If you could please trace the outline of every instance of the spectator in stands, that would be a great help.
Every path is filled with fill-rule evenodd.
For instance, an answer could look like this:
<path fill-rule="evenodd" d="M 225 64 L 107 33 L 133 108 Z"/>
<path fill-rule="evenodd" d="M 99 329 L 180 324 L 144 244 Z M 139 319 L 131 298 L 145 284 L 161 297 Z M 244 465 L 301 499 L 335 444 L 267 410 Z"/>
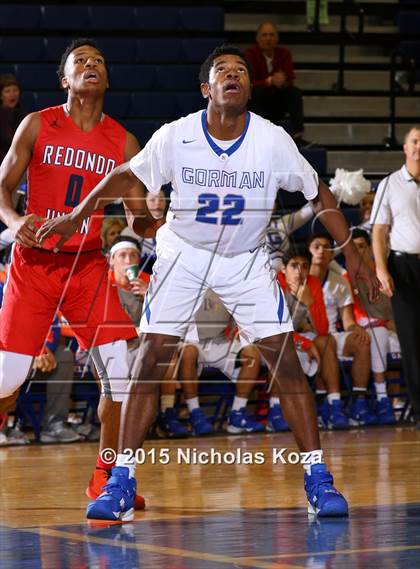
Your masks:
<path fill-rule="evenodd" d="M 390 299 L 381 293 L 378 301 L 374 304 L 370 303 L 367 298 L 366 289 L 363 283 L 358 283 L 358 294 L 354 296 L 354 314 L 357 324 L 366 329 L 370 336 L 371 360 L 371 367 L 374 379 L 374 383 L 377 400 L 376 412 L 379 424 L 392 424 L 396 422 L 391 403 L 388 397 L 385 379 L 385 374 L 387 367 L 387 353 L 397 353 L 401 351 L 394 323 Z M 352 231 L 352 238 L 363 259 L 375 270 L 370 238 L 366 231 L 357 228 Z"/>
<path fill-rule="evenodd" d="M 283 258 L 284 268 L 278 275 L 278 280 L 284 293 L 295 328 L 294 339 L 299 359 L 306 375 L 313 376 L 319 371 L 317 381 L 326 388 L 328 394 L 326 401 L 322 390 L 318 390 L 318 413 L 322 426 L 332 429 L 344 429 L 349 427 L 348 419 L 336 394 L 340 392 L 340 373 L 335 340 L 329 332 L 329 323 L 324 302 L 321 282 L 317 277 L 309 274 L 311 263 L 311 254 L 305 246 L 298 246 L 289 249 Z"/>
<path fill-rule="evenodd" d="M 105 253 L 108 252 L 115 239 L 119 236 L 126 226 L 126 223 L 121 218 L 113 217 L 105 217 L 102 224 L 101 232 L 102 248 Z"/>
<path fill-rule="evenodd" d="M 277 214 L 282 208 L 277 197 L 275 204 L 272 217 L 267 230 L 266 243 L 270 257 L 271 263 L 274 269 L 278 272 L 283 268 L 283 256 L 291 246 L 291 234 L 299 229 L 312 219 L 315 214 L 315 207 L 313 203 L 309 202 L 297 211 L 281 215 Z"/>
<path fill-rule="evenodd" d="M 326 233 L 313 233 L 309 240 L 309 248 L 312 255 L 310 274 L 316 276 L 322 282 L 324 298 L 329 322 L 329 333 L 333 335 L 336 341 L 338 357 L 353 358 L 352 365 L 352 402 L 349 410 L 350 420 L 350 425 L 357 426 L 376 424 L 376 417 L 370 412 L 367 402 L 367 387 L 370 375 L 370 338 L 368 333 L 355 322 L 353 311 L 353 297 L 349 282 L 340 274 L 331 268 L 330 264 L 335 254 L 333 239 Z M 340 401 L 340 392 L 330 394 L 330 401 Z M 343 331 L 339 331 L 338 325 L 341 320 Z"/>
<path fill-rule="evenodd" d="M 420 124 L 416 124 L 406 134 L 404 143 L 405 163 L 401 169 L 388 176 L 379 184 L 371 214 L 373 247 L 377 273 L 384 293 L 391 298 L 392 306 L 403 359 L 403 367 L 412 406 L 414 418 L 420 429 L 420 253 Z"/>
<path fill-rule="evenodd" d="M 132 320 L 136 328 L 139 326 L 144 300 L 150 278 L 148 274 L 139 270 L 140 257 L 139 240 L 129 236 L 121 235 L 114 242 L 110 250 L 110 271 L 109 278 L 118 288 L 118 293 L 121 305 Z M 161 389 L 161 416 L 159 422 L 170 437 L 184 437 L 189 435 L 189 431 L 179 423 L 174 413 L 175 391 L 176 386 L 173 376 L 173 366 L 162 382 Z M 139 339 L 137 338 L 128 342 L 129 369 L 132 370 L 139 345 Z"/>
<path fill-rule="evenodd" d="M 128 235 L 138 240 L 141 251 L 141 255 L 140 266 L 144 272 L 151 274 L 154 263 L 156 259 L 156 238 L 141 238 L 133 231 L 128 226 L 122 231 L 122 235 Z M 149 192 L 146 196 L 146 200 L 147 206 L 150 212 L 155 219 L 160 219 L 165 216 L 167 211 L 169 202 L 163 189 L 162 188 L 158 194 L 153 194 Z"/>
<path fill-rule="evenodd" d="M 62 335 L 58 318 L 57 317 L 51 328 L 51 332 L 45 347 L 43 353 L 34 359 L 32 379 L 37 382 L 46 382 L 46 406 L 42 424 L 42 428 L 40 437 L 41 443 L 68 443 L 78 441 L 82 439 L 75 430 L 66 424 L 69 412 L 71 391 L 74 377 L 74 355 L 67 345 L 66 337 Z"/>
<path fill-rule="evenodd" d="M 287 113 L 290 118 L 290 133 L 299 147 L 309 146 L 309 142 L 303 139 L 304 126 L 303 121 L 303 100 L 301 91 L 293 85 L 295 77 L 292 56 L 287 48 L 279 45 L 279 35 L 276 25 L 271 22 L 264 22 L 257 28 L 256 43 L 247 50 L 245 54 L 252 68 L 252 82 L 253 88 L 250 109 L 278 125 Z"/>
<path fill-rule="evenodd" d="M 13 428 L 8 427 L 8 413 L 14 409 L 18 394 L 18 391 L 8 399 L 7 405 L 5 405 L 5 412 L 0 414 L 0 446 L 8 446 L 26 444 L 30 442 L 28 438 L 20 429 L 18 424 Z M 3 297 L 3 292 L 7 275 L 7 262 L 4 265 L 0 264 L 0 306 L 1 308 Z"/>
<path fill-rule="evenodd" d="M 328 9 L 328 0 L 319 0 L 319 5 L 318 22 L 315 21 L 316 15 L 316 6 L 317 0 L 306 0 L 306 15 L 308 27 L 309 31 L 317 31 L 319 28 L 319 24 L 329 24 Z"/>
<path fill-rule="evenodd" d="M 198 396 L 198 382 L 202 369 L 207 366 L 215 367 L 235 383 L 236 391 L 228 421 L 227 432 L 234 434 L 259 432 L 264 430 L 264 426 L 246 414 L 246 408 L 250 394 L 254 388 L 260 369 L 260 356 L 257 348 L 251 345 L 241 348 L 241 344 L 234 334 L 226 332 L 227 327 L 233 322 L 230 315 L 216 294 L 209 289 L 204 296 L 202 303 L 195 316 L 181 349 L 179 376 L 189 410 L 193 433 L 197 435 L 206 435 L 213 432 L 213 427 L 200 407 Z"/>
<path fill-rule="evenodd" d="M 27 114 L 21 106 L 20 102 L 21 88 L 15 76 L 11 74 L 0 75 L 0 163 L 2 162 L 9 149 L 15 132 L 20 122 Z"/>
<path fill-rule="evenodd" d="M 365 231 L 369 234 L 371 233 L 371 225 L 370 218 L 375 196 L 375 192 L 370 192 L 365 195 L 362 199 L 360 203 L 360 222 L 356 227 Z"/>

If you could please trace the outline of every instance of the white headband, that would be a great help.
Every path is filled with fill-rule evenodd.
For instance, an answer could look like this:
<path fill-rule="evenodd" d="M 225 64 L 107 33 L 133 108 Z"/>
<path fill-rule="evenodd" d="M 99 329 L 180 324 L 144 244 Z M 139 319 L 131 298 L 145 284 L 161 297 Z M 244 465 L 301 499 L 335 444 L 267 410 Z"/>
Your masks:
<path fill-rule="evenodd" d="M 135 249 L 139 254 L 139 249 L 137 245 L 134 243 L 130 241 L 120 241 L 111 247 L 110 252 L 111 256 L 119 250 L 128 248 L 133 249 Z"/>

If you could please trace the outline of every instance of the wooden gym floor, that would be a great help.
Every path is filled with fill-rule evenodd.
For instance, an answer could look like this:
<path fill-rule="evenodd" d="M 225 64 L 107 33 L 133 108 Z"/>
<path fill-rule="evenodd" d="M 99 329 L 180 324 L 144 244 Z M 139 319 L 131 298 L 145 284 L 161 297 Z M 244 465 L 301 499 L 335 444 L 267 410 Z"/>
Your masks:
<path fill-rule="evenodd" d="M 215 437 L 202 439 L 148 441 L 147 449 L 152 451 L 138 471 L 139 490 L 147 499 L 147 510 L 136 514 L 134 523 L 101 527 L 89 526 L 85 521 L 84 512 L 87 501 L 84 490 L 94 464 L 97 447 L 94 443 L 0 448 L 0 569 L 198 569 L 257 568 L 274 569 L 321 568 L 418 569 L 420 565 L 420 431 L 410 427 L 395 427 L 322 434 L 328 463 L 335 477 L 336 484 L 349 500 L 351 511 L 349 519 L 316 520 L 308 518 L 303 488 L 303 470 L 301 465 L 273 463 L 272 448 L 295 450 L 291 434 Z M 249 453 L 261 452 L 265 464 L 181 464 L 186 448 L 207 452 L 214 451 L 238 453 L 244 462 Z M 159 452 L 167 464 L 153 464 L 153 452 L 157 463 Z"/>

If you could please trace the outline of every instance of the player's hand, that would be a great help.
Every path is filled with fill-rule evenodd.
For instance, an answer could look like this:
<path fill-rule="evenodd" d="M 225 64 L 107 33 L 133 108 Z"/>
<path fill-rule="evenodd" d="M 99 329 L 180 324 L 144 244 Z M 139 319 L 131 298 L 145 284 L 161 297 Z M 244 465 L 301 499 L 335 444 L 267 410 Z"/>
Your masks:
<path fill-rule="evenodd" d="M 321 365 L 321 358 L 318 350 L 314 344 L 312 343 L 307 352 L 310 361 L 316 361 L 319 369 Z"/>
<path fill-rule="evenodd" d="M 376 275 L 363 260 L 358 253 L 355 253 L 350 255 L 346 255 L 346 268 L 349 274 L 351 282 L 354 284 L 357 294 L 357 282 L 361 281 L 365 282 L 368 288 L 368 298 L 371 303 L 377 302 L 379 298 L 380 281 L 378 279 Z"/>
<path fill-rule="evenodd" d="M 44 241 L 46 239 L 55 235 L 60 235 L 61 237 L 57 244 L 55 246 L 55 250 L 59 250 L 66 241 L 76 232 L 78 225 L 71 217 L 71 214 L 67 214 L 53 219 L 46 220 L 36 234 L 36 238 L 40 246 Z"/>
<path fill-rule="evenodd" d="M 389 272 L 385 269 L 380 269 L 376 269 L 377 276 L 380 282 L 380 286 L 381 290 L 387 297 L 391 298 L 395 290 L 395 287 L 393 279 Z"/>
<path fill-rule="evenodd" d="M 46 349 L 46 353 L 40 355 L 34 358 L 33 369 L 38 370 L 45 373 L 52 371 L 57 367 L 57 363 L 53 353 L 48 348 L 44 348 Z"/>
<path fill-rule="evenodd" d="M 147 283 L 137 278 L 138 279 L 134 279 L 129 283 L 130 287 L 130 291 L 136 296 L 140 297 L 144 297 L 147 291 L 148 285 Z"/>
<path fill-rule="evenodd" d="M 304 304 L 308 307 L 312 306 L 313 302 L 314 302 L 312 294 L 309 288 L 305 282 L 304 284 L 300 285 L 297 292 L 297 297 L 300 302 Z"/>
<path fill-rule="evenodd" d="M 287 79 L 286 74 L 282 71 L 278 71 L 272 74 L 271 84 L 278 88 L 282 88 L 286 83 Z"/>
<path fill-rule="evenodd" d="M 370 337 L 367 331 L 363 328 L 356 324 L 355 324 L 348 330 L 352 333 L 357 344 L 362 345 L 369 345 L 370 343 Z"/>
<path fill-rule="evenodd" d="M 16 220 L 10 227 L 13 236 L 15 241 L 22 246 L 30 248 L 38 246 L 36 235 L 38 228 L 35 223 L 44 221 L 44 219 L 35 214 L 31 214 L 29 215 L 23 216 Z"/>
<path fill-rule="evenodd" d="M 137 218 L 133 222 L 132 228 L 135 233 L 140 236 L 144 238 L 154 238 L 158 229 L 165 224 L 167 218 L 163 217 L 157 219 L 149 220 L 145 221 L 144 218 Z"/>

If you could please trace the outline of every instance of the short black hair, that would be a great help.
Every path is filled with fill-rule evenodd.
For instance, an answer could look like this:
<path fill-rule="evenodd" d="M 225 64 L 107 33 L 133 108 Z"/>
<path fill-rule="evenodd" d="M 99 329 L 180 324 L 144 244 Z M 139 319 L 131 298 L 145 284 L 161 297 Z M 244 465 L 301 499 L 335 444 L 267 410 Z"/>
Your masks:
<path fill-rule="evenodd" d="M 352 239 L 361 238 L 363 238 L 366 242 L 369 247 L 371 244 L 371 239 L 367 231 L 364 230 L 356 227 L 352 229 Z"/>
<path fill-rule="evenodd" d="M 201 66 L 199 74 L 199 79 L 200 83 L 208 83 L 210 71 L 213 65 L 215 59 L 223 55 L 235 55 L 241 58 L 247 68 L 249 76 L 251 77 L 251 67 L 242 50 L 235 46 L 227 44 L 225 44 L 216 47 L 209 55 L 206 59 Z"/>
<path fill-rule="evenodd" d="M 293 258 L 300 257 L 306 259 L 310 265 L 312 260 L 312 256 L 310 252 L 307 247 L 303 244 L 294 245 L 287 250 L 283 256 L 282 260 L 284 264 L 285 268 Z"/>
<path fill-rule="evenodd" d="M 321 231 L 314 232 L 310 234 L 307 240 L 307 246 L 309 247 L 314 240 L 317 239 L 324 239 L 328 240 L 332 248 L 334 247 L 334 240 L 328 232 L 320 230 Z"/>
<path fill-rule="evenodd" d="M 72 41 L 67 47 L 61 57 L 60 63 L 57 72 L 58 77 L 61 86 L 61 81 L 65 75 L 64 70 L 67 59 L 71 52 L 78 48 L 82 46 L 89 46 L 93 47 L 102 53 L 93 39 L 89 38 L 79 38 Z"/>

